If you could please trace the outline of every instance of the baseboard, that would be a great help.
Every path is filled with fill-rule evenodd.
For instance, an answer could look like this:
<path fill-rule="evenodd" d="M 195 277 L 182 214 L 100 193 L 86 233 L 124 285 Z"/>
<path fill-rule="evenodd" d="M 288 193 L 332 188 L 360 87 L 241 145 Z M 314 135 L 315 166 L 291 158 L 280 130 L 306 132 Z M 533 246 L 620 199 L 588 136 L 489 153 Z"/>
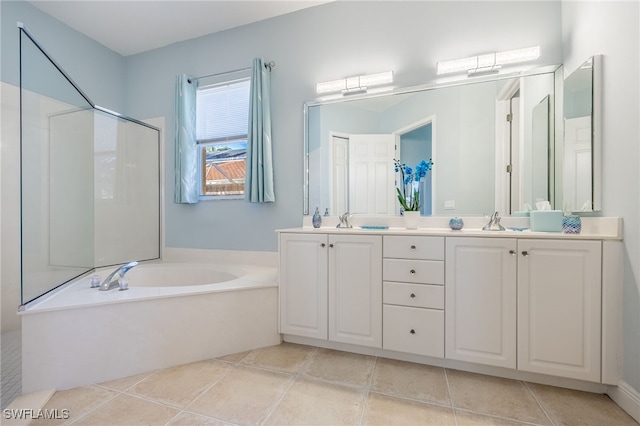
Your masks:
<path fill-rule="evenodd" d="M 624 381 L 620 381 L 619 386 L 610 386 L 607 393 L 611 399 L 639 423 L 640 423 L 640 393 Z"/>

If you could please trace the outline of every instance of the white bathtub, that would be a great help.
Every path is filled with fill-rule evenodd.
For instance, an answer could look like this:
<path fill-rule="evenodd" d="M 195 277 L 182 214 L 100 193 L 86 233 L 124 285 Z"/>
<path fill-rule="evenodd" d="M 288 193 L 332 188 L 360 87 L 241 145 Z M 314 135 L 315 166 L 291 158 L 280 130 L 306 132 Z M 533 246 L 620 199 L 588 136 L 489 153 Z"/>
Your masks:
<path fill-rule="evenodd" d="M 277 268 L 269 266 L 207 264 L 203 263 L 151 263 L 139 265 L 127 273 L 130 289 L 103 291 L 90 287 L 90 275 L 81 278 L 22 311 L 23 355 L 23 393 L 46 389 L 64 389 L 107 381 L 140 373 L 280 343 L 277 324 Z M 109 268 L 95 272 L 103 279 L 114 269 Z"/>
<path fill-rule="evenodd" d="M 256 273 L 256 268 L 239 266 L 215 265 L 203 263 L 199 264 L 189 263 L 151 263 L 147 264 L 142 264 L 130 270 L 126 275 L 132 288 L 145 287 L 173 287 L 196 286 L 225 283 L 231 281 L 244 277 L 249 273 L 250 277 Z"/>

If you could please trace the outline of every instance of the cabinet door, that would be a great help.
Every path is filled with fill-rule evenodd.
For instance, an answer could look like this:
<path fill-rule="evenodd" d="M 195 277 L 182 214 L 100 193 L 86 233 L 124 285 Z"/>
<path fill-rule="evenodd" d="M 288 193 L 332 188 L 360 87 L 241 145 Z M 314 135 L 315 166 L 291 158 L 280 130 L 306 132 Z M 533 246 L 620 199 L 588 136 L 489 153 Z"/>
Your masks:
<path fill-rule="evenodd" d="M 382 343 L 382 237 L 378 236 L 330 235 L 329 241 L 329 339 L 333 341 L 375 347 L 381 347 Z"/>
<path fill-rule="evenodd" d="M 518 240 L 518 369 L 533 372 L 599 382 L 601 355 L 601 242 L 595 241 Z"/>
<path fill-rule="evenodd" d="M 280 308 L 280 329 L 281 333 L 321 339 L 327 339 L 327 236 L 323 234 L 288 234 L 282 233 L 280 237 L 280 259 L 279 280 Z"/>
<path fill-rule="evenodd" d="M 446 239 L 446 358 L 509 368 L 516 368 L 516 240 L 504 238 L 456 238 Z"/>

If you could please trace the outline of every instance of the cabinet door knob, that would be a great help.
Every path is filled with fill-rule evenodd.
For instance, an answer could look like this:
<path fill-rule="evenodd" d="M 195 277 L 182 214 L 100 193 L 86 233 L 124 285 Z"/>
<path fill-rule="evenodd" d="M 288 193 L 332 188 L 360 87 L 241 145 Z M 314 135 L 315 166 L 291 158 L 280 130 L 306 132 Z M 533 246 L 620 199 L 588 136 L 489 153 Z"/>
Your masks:
<path fill-rule="evenodd" d="M 525 257 L 527 257 L 529 255 L 528 251 L 522 251 L 522 255 Z"/>
<path fill-rule="evenodd" d="M 416 251 L 416 246 L 414 245 L 412 245 L 411 244 L 410 249 L 414 251 L 415 249 Z"/>
<path fill-rule="evenodd" d="M 334 244 L 330 243 L 332 244 L 329 244 L 329 247 L 332 248 L 334 247 Z"/>
<path fill-rule="evenodd" d="M 415 298 L 417 296 L 413 293 L 411 293 L 410 296 L 411 298 Z"/>
<path fill-rule="evenodd" d="M 411 329 L 410 332 L 410 334 L 416 334 L 415 330 L 413 329 Z"/>
<path fill-rule="evenodd" d="M 509 250 L 509 254 L 514 255 L 516 254 L 516 251 L 514 250 Z"/>
<path fill-rule="evenodd" d="M 415 275 L 416 271 L 413 269 L 411 269 L 410 272 L 411 275 Z"/>
<path fill-rule="evenodd" d="M 327 245 L 325 243 L 321 243 L 321 247 L 323 248 Z"/>

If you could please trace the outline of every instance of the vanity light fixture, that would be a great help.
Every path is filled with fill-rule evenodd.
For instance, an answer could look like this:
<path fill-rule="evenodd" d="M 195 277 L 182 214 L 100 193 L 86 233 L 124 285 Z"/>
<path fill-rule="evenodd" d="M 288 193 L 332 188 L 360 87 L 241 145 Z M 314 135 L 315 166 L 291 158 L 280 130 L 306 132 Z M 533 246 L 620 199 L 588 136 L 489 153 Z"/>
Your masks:
<path fill-rule="evenodd" d="M 388 84 L 393 82 L 393 72 L 391 71 L 368 75 L 348 77 L 342 79 L 318 83 L 317 82 L 316 90 L 318 94 L 336 92 L 340 92 L 344 95 L 362 93 L 366 92 L 368 87 L 379 85 Z"/>
<path fill-rule="evenodd" d="M 485 73 L 498 72 L 501 68 L 501 66 L 533 60 L 539 58 L 540 54 L 540 46 L 536 46 L 522 49 L 491 53 L 465 58 L 439 62 L 437 64 L 437 75 L 467 71 L 468 75 L 473 75 L 481 73 Z"/>

